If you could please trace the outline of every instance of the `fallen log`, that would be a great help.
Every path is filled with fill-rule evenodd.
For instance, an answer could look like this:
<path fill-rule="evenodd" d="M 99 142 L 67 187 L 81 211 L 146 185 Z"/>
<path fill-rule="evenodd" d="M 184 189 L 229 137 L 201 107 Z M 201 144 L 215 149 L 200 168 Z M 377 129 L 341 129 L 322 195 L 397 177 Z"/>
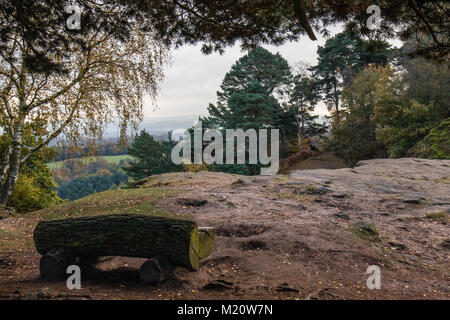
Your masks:
<path fill-rule="evenodd" d="M 210 236 L 206 237 L 202 235 L 202 243 L 200 241 L 197 223 L 193 221 L 131 214 L 107 215 L 48 221 L 40 221 L 34 231 L 34 240 L 37 251 L 43 255 L 62 252 L 64 256 L 72 257 L 126 256 L 131 257 L 152 258 L 158 256 L 165 256 L 174 266 L 181 266 L 191 270 L 199 270 L 199 260 L 212 251 Z M 204 242 L 208 249 L 203 248 Z"/>

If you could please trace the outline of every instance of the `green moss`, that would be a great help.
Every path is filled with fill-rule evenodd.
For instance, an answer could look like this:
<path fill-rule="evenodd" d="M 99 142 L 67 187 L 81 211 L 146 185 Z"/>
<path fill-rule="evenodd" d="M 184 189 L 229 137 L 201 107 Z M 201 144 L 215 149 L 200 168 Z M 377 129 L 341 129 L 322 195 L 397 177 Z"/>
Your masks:
<path fill-rule="evenodd" d="M 446 212 L 440 211 L 442 212 L 436 212 L 427 214 L 426 217 L 428 219 L 436 221 L 447 221 L 449 219 Z"/>
<path fill-rule="evenodd" d="M 421 217 L 409 216 L 407 217 L 403 217 L 396 219 L 403 222 L 422 221 L 424 220 Z"/>
<path fill-rule="evenodd" d="M 151 189 L 124 189 L 112 190 L 90 195 L 81 199 L 71 202 L 45 209 L 37 212 L 38 215 L 47 220 L 92 215 L 98 215 L 124 213 L 130 213 L 165 216 L 171 216 L 157 205 L 158 201 L 166 198 L 175 197 L 180 191 L 164 189 L 153 188 Z"/>
<path fill-rule="evenodd" d="M 410 152 L 410 154 L 417 157 L 433 159 L 450 159 L 450 118 L 445 119 L 437 127 L 433 128 L 425 138 L 414 146 Z"/>
<path fill-rule="evenodd" d="M 446 176 L 443 177 L 439 179 L 435 179 L 434 182 L 446 184 L 450 184 L 450 177 Z"/>
<path fill-rule="evenodd" d="M 359 222 L 354 225 L 355 226 L 350 227 L 349 231 L 362 240 L 366 242 L 372 243 L 373 242 L 380 242 L 381 240 L 378 232 L 373 224 L 366 222 Z"/>

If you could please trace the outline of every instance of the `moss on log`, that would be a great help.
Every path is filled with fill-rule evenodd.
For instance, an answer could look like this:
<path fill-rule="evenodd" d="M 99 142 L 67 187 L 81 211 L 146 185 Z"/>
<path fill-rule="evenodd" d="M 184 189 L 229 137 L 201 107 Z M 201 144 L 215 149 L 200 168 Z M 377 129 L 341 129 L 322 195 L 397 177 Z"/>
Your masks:
<path fill-rule="evenodd" d="M 48 221 L 40 221 L 34 231 L 34 240 L 37 251 L 43 255 L 61 250 L 65 255 L 73 257 L 127 256 L 131 257 L 152 258 L 156 256 L 165 256 L 172 264 L 194 270 L 199 270 L 200 244 L 197 222 L 169 218 L 130 214 L 116 214 L 114 215 L 107 215 Z"/>
<path fill-rule="evenodd" d="M 214 248 L 215 238 L 215 233 L 212 227 L 201 227 L 197 230 L 199 230 L 199 240 L 200 244 L 199 251 L 199 259 L 203 259 L 211 254 Z"/>

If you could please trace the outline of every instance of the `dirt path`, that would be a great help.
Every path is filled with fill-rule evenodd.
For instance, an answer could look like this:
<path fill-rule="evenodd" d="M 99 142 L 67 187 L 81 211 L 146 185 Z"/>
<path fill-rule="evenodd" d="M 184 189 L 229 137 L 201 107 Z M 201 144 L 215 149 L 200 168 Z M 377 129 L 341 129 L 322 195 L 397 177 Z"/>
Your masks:
<path fill-rule="evenodd" d="M 143 260 L 118 257 L 103 260 L 93 275 L 83 275 L 82 290 L 68 290 L 64 283 L 45 282 L 39 279 L 38 266 L 39 257 L 33 248 L 31 233 L 41 214 L 0 220 L 0 299 L 304 299 L 450 299 L 450 218 L 450 160 L 397 159 L 364 161 L 352 169 L 294 171 L 289 175 L 270 177 L 246 177 L 209 172 L 168 174 L 152 178 L 142 185 L 143 191 L 161 189 L 175 192 L 171 196 L 158 198 L 152 205 L 165 212 L 192 216 L 201 226 L 213 226 L 217 231 L 216 248 L 212 255 L 203 261 L 197 273 L 178 268 L 174 278 L 158 286 L 144 286 L 139 283 L 137 271 Z M 366 285 L 368 265 L 378 265 L 381 270 L 381 290 L 369 290 Z M 207 200 L 206 204 L 199 206 L 192 200 Z"/>

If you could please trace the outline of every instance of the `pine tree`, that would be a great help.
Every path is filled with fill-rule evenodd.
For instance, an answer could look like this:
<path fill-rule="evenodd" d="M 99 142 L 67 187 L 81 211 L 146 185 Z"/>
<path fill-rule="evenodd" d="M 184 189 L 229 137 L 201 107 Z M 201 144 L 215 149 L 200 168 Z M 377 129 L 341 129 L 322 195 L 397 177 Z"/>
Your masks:
<path fill-rule="evenodd" d="M 318 64 L 309 69 L 313 72 L 313 76 L 317 81 L 317 87 L 327 104 L 329 110 L 333 110 L 336 115 L 340 113 L 342 88 L 352 85 L 354 74 L 358 73 L 363 67 L 370 64 L 381 65 L 385 65 L 391 53 L 390 46 L 387 42 L 378 40 L 369 41 L 361 38 L 347 31 L 345 31 L 327 40 L 323 47 L 319 46 L 317 53 L 319 54 Z"/>
<path fill-rule="evenodd" d="M 217 105 L 210 104 L 208 108 L 209 116 L 202 119 L 204 126 L 210 127 L 236 129 L 240 128 L 245 130 L 251 128 L 255 129 L 262 128 L 276 128 L 280 130 L 281 146 L 281 156 L 286 156 L 288 140 L 295 140 L 297 134 L 295 112 L 279 103 L 276 97 L 280 98 L 286 96 L 289 92 L 292 80 L 292 75 L 288 62 L 279 54 L 274 54 L 263 48 L 258 47 L 239 59 L 225 76 L 217 94 Z"/>
<path fill-rule="evenodd" d="M 156 141 L 147 131 L 143 130 L 138 134 L 137 134 L 128 149 L 128 154 L 134 157 L 136 159 L 130 162 L 129 166 L 123 167 L 124 171 L 131 177 L 136 180 L 138 180 L 152 175 L 170 172 L 179 170 L 179 168 L 172 163 L 170 159 L 170 153 L 172 145 L 172 141 L 166 142 L 162 142 Z"/>
<path fill-rule="evenodd" d="M 316 85 L 313 79 L 305 75 L 299 74 L 294 77 L 293 82 L 293 87 L 290 96 L 290 103 L 296 115 L 300 148 L 305 147 L 304 142 L 305 138 L 319 134 L 323 134 L 326 130 L 326 126 L 317 122 L 318 116 L 312 115 L 313 112 L 320 98 L 318 91 L 316 89 Z"/>
<path fill-rule="evenodd" d="M 267 50 L 261 47 L 257 47 L 241 58 L 232 66 L 230 71 L 224 77 L 217 95 L 220 102 L 225 102 L 229 99 L 231 95 L 237 91 L 244 89 L 252 83 L 256 82 L 260 84 L 269 95 L 276 94 L 283 95 L 290 84 L 292 76 L 288 62 L 278 53 L 274 54 Z"/>
<path fill-rule="evenodd" d="M 278 53 L 274 54 L 263 48 L 258 47 L 239 59 L 225 76 L 217 93 L 217 105 L 210 104 L 208 108 L 209 116 L 202 120 L 206 126 L 212 127 L 233 128 L 259 128 L 265 125 L 270 125 L 276 127 L 280 127 L 284 123 L 276 123 L 277 114 L 284 111 L 278 102 L 276 96 L 280 97 L 287 94 L 292 80 L 292 76 L 288 62 Z"/>

